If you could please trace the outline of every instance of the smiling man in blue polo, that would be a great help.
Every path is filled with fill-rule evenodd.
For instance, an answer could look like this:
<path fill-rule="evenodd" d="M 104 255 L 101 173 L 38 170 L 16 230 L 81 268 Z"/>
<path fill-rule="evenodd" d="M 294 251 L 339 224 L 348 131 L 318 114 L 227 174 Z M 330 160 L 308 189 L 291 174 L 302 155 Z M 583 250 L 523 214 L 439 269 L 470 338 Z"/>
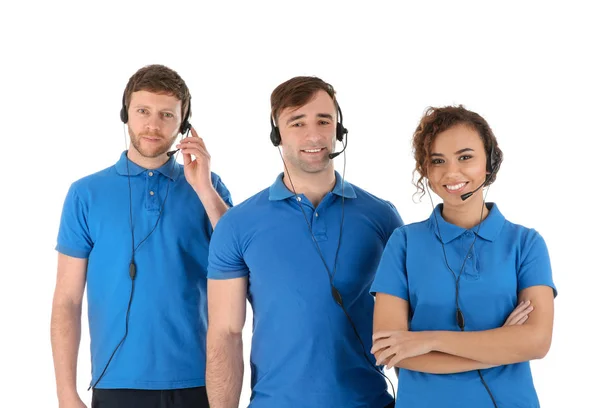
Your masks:
<path fill-rule="evenodd" d="M 393 205 L 349 183 L 333 167 L 335 140 L 343 143 L 347 136 L 333 87 L 317 77 L 296 77 L 279 85 L 271 95 L 271 142 L 280 149 L 284 169 L 272 185 L 230 210 L 219 222 L 210 244 L 208 281 L 209 323 L 207 342 L 207 390 L 211 408 L 238 408 L 243 374 L 242 341 L 241 335 L 246 313 L 245 306 L 247 297 L 253 309 L 253 331 L 250 362 L 252 392 L 248 406 L 255 408 L 305 407 L 384 408 L 393 406 L 393 398 L 387 391 L 387 382 L 369 352 L 371 345 L 374 301 L 369 291 L 381 255 L 391 233 L 403 222 Z"/>

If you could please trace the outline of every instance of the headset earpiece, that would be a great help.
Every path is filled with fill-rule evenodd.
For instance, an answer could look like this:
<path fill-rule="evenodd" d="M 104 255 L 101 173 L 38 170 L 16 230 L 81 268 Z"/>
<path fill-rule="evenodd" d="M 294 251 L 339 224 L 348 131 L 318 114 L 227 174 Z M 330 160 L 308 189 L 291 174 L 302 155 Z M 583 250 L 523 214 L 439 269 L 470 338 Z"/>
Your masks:
<path fill-rule="evenodd" d="M 275 124 L 272 115 L 270 118 L 271 128 L 270 139 L 273 145 L 276 147 L 281 143 L 281 136 L 278 128 Z"/>
<path fill-rule="evenodd" d="M 125 101 L 125 92 L 123 95 L 122 103 L 122 107 L 120 113 L 120 118 L 122 122 L 126 124 L 128 121 L 128 113 Z"/>
<path fill-rule="evenodd" d="M 493 143 L 492 143 L 488 157 L 487 163 L 487 167 L 486 171 L 490 174 L 496 171 L 497 161 L 494 145 Z"/>
<path fill-rule="evenodd" d="M 341 142 L 343 141 L 344 137 L 348 132 L 348 131 L 343 125 L 343 115 L 340 107 L 336 101 L 335 103 L 337 108 L 339 119 L 339 120 L 336 124 L 336 139 Z"/>
<path fill-rule="evenodd" d="M 189 100 L 188 107 L 185 117 L 182 121 L 180 128 L 180 134 L 185 135 L 191 128 L 191 123 L 189 122 L 189 118 L 191 114 L 191 95 Z M 128 121 L 128 109 L 126 105 L 125 92 L 122 101 L 122 107 L 120 111 L 120 118 L 125 125 Z"/>
<path fill-rule="evenodd" d="M 343 115 L 341 109 L 336 100 L 335 104 L 338 112 L 339 120 L 336 124 L 336 139 L 341 142 L 343 141 L 344 137 L 349 131 L 343 126 Z M 272 116 L 270 116 L 271 131 L 270 136 L 271 143 L 275 146 L 279 146 L 281 142 L 281 136 L 280 132 L 278 128 L 275 124 Z"/>

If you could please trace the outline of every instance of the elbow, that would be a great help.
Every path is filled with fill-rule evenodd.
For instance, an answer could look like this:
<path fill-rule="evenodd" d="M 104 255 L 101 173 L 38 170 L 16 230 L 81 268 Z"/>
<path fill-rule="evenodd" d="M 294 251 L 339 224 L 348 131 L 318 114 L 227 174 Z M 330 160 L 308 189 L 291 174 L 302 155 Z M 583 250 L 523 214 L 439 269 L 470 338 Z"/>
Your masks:
<path fill-rule="evenodd" d="M 218 344 L 235 344 L 242 341 L 242 330 L 240 327 L 239 331 L 237 328 L 220 326 L 212 326 L 209 324 L 207 335 L 207 343 Z"/>
<path fill-rule="evenodd" d="M 533 347 L 532 350 L 532 359 L 543 359 L 548 353 L 550 349 L 552 337 L 551 334 L 541 333 L 535 337 L 532 342 Z"/>

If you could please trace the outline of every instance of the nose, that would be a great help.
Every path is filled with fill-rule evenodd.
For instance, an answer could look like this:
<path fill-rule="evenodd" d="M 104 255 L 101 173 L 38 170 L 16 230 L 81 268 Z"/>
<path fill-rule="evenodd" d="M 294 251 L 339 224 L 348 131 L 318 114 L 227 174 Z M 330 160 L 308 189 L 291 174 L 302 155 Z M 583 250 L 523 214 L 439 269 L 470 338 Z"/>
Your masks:
<path fill-rule="evenodd" d="M 452 175 L 460 172 L 458 163 L 453 160 L 449 160 L 451 161 L 448 161 L 446 166 L 445 167 L 447 176 L 448 175 Z"/>
<path fill-rule="evenodd" d="M 316 124 L 310 124 L 305 127 L 306 131 L 305 136 L 306 140 L 314 144 L 318 144 L 322 143 L 324 138 L 329 135 L 324 134 L 324 129 Z"/>
<path fill-rule="evenodd" d="M 160 119 L 158 115 L 149 115 L 147 119 L 146 126 L 147 130 L 159 130 L 160 128 Z"/>

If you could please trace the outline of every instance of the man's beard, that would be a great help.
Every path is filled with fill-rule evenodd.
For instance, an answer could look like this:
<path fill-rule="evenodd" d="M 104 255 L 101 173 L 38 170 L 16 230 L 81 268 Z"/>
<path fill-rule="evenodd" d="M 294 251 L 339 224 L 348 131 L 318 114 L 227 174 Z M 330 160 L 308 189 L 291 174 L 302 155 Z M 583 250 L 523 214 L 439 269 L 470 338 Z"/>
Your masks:
<path fill-rule="evenodd" d="M 150 158 L 155 158 L 167 153 L 177 137 L 173 136 L 170 140 L 163 136 L 162 134 L 154 132 L 144 132 L 131 138 L 132 145 L 143 157 Z M 148 137 L 157 138 L 161 141 L 152 142 L 142 141 L 142 137 Z"/>

